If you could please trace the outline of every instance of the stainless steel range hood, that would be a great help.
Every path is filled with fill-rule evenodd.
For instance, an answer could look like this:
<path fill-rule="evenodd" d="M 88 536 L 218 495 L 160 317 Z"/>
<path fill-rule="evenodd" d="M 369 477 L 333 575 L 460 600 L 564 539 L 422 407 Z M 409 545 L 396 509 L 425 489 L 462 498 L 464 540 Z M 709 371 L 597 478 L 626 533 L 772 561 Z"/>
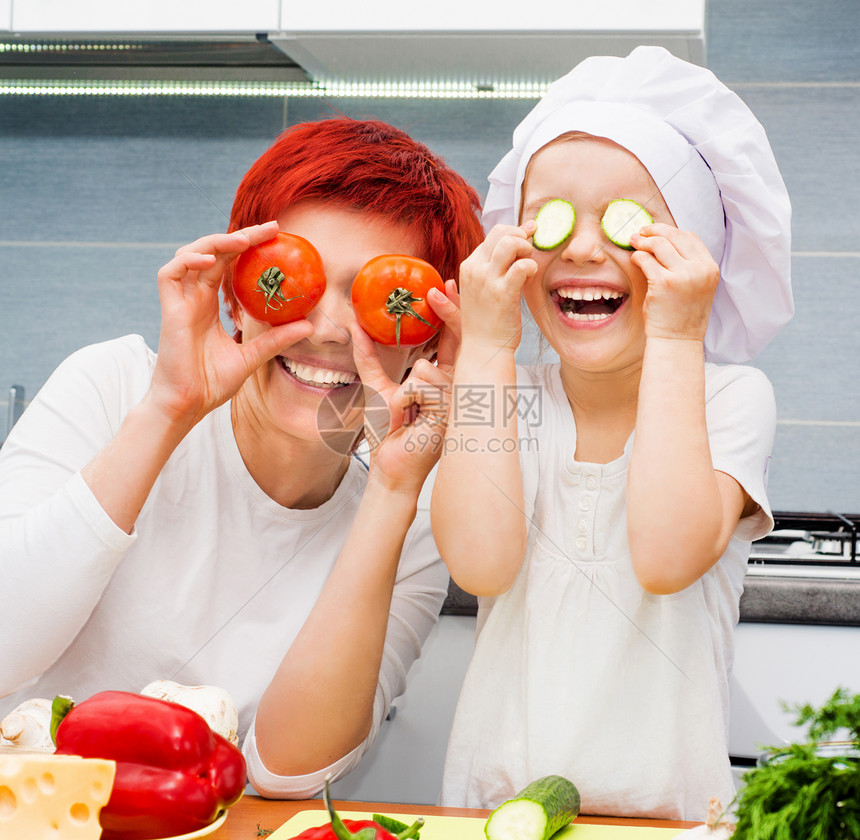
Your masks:
<path fill-rule="evenodd" d="M 0 0 L 0 40 L 6 40 L 6 50 L 0 46 L 0 74 L 6 78 L 138 78 L 237 78 L 302 82 L 319 86 L 348 83 L 378 85 L 465 84 L 486 92 L 508 85 L 545 85 L 591 54 L 625 55 L 638 44 L 657 44 L 692 62 L 705 63 L 704 0 L 615 0 L 610 4 L 596 4 L 591 0 L 542 0 L 539 12 L 516 0 L 498 0 L 492 7 L 477 0 L 439 0 L 425 7 L 396 0 L 379 0 L 362 4 L 344 0 L 297 4 L 282 0 L 247 0 L 240 6 L 201 0 L 152 0 L 146 5 L 84 0 L 72 4 L 58 0 Z M 3 39 L 3 4 L 10 6 L 8 38 Z M 36 45 L 30 53 L 14 47 L 26 44 Z"/>
<path fill-rule="evenodd" d="M 308 83 L 311 79 L 296 62 L 262 36 L 247 36 L 121 34 L 99 35 L 87 33 L 45 37 L 45 33 L 30 33 L 7 42 L 5 50 L 0 46 L 0 78 L 10 79 L 143 80 L 180 80 L 271 81 Z"/>
<path fill-rule="evenodd" d="M 625 55 L 640 43 L 663 45 L 681 58 L 704 64 L 704 0 L 618 0 L 603 4 L 582 0 L 542 0 L 539 11 L 521 2 L 498 2 L 492 5 L 466 0 L 440 0 L 424 7 L 388 0 L 380 3 L 364 4 L 337 2 L 338 12 L 332 15 L 330 4 L 307 4 L 292 14 L 292 28 L 269 34 L 269 39 L 316 79 L 347 79 L 379 83 L 431 79 L 440 82 L 469 82 L 488 85 L 510 83 L 546 83 L 562 75 L 587 56 L 597 54 Z"/>

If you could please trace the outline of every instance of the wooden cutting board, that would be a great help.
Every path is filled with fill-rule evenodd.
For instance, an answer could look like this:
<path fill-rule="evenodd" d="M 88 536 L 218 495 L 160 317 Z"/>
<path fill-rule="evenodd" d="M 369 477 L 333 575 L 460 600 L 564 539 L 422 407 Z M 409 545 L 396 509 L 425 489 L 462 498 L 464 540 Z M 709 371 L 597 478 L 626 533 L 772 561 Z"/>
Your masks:
<path fill-rule="evenodd" d="M 579 824 L 574 823 L 555 835 L 551 840 L 668 840 L 679 835 L 678 829 L 634 826 Z M 439 816 L 428 816 L 420 833 L 421 840 L 485 840 L 484 829 L 485 820 L 478 818 Z M 300 811 L 267 838 L 270 840 L 290 840 L 308 828 L 328 824 L 326 812 L 318 810 Z M 341 818 L 354 819 L 372 819 L 371 812 L 340 812 Z M 386 812 L 386 815 L 410 825 L 417 818 L 413 815 L 404 815 Z"/>

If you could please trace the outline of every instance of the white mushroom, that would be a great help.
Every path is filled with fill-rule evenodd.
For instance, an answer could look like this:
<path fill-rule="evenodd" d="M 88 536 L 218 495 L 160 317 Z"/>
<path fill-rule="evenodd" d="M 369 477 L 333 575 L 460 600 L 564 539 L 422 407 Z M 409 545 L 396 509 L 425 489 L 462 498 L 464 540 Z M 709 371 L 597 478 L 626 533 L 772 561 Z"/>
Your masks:
<path fill-rule="evenodd" d="M 141 694 L 174 702 L 187 707 L 201 715 L 213 730 L 234 744 L 238 744 L 238 713 L 237 708 L 230 694 L 224 689 L 214 686 L 187 686 L 168 680 L 157 680 L 144 687 Z"/>
<path fill-rule="evenodd" d="M 33 698 L 22 703 L 8 714 L 0 723 L 0 744 L 28 749 L 53 750 L 54 746 L 50 733 L 52 701 L 44 698 Z"/>

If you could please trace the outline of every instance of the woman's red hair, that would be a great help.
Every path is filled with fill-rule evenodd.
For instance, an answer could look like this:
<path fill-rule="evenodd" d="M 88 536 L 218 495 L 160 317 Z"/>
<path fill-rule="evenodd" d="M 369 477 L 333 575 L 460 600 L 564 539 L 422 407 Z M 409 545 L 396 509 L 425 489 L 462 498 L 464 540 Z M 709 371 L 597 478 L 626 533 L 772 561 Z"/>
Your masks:
<path fill-rule="evenodd" d="M 444 279 L 457 277 L 460 264 L 484 238 L 479 218 L 480 200 L 476 191 L 441 159 L 401 130 L 382 122 L 338 118 L 300 124 L 284 131 L 272 146 L 251 166 L 236 191 L 229 231 L 277 218 L 287 207 L 303 199 L 315 199 L 385 217 L 402 225 L 425 246 L 422 257 L 433 265 Z M 229 313 L 234 314 L 238 305 L 232 290 L 232 275 L 228 271 L 223 290 Z"/>

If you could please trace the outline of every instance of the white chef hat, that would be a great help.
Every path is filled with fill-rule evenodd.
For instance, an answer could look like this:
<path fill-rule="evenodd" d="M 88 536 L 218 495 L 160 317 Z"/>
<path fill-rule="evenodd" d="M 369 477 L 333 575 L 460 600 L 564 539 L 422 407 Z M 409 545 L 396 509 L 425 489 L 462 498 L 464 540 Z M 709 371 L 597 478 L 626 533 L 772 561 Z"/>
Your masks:
<path fill-rule="evenodd" d="M 721 277 L 714 299 L 705 341 L 706 358 L 718 362 L 744 362 L 754 357 L 792 317 L 794 310 L 790 279 L 790 201 L 764 130 L 741 99 L 705 69 L 683 61 L 661 47 L 642 46 L 625 57 L 590 57 L 550 86 L 546 94 L 514 131 L 512 149 L 493 170 L 483 215 L 485 231 L 497 223 L 517 224 L 521 188 L 529 160 L 540 148 L 566 132 L 580 131 L 612 140 L 633 153 L 651 174 L 679 228 L 698 233 L 719 266 Z"/>

